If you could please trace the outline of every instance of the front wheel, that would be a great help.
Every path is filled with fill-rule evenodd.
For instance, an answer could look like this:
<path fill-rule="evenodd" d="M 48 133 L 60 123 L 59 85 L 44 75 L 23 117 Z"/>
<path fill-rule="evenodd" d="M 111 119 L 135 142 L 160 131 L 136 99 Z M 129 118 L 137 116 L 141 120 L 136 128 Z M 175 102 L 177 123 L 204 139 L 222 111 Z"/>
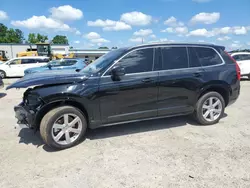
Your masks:
<path fill-rule="evenodd" d="M 215 92 L 209 92 L 201 96 L 196 105 L 196 108 L 194 114 L 196 119 L 200 124 L 205 125 L 211 125 L 219 122 L 219 121 L 222 117 L 224 113 L 225 107 L 225 102 L 223 98 L 219 93 Z"/>
<path fill-rule="evenodd" d="M 40 133 L 42 138 L 46 144 L 55 149 L 64 149 L 69 148 L 79 143 L 83 137 L 86 131 L 87 127 L 87 123 L 86 118 L 82 112 L 78 109 L 74 107 L 70 106 L 63 106 L 54 109 L 48 112 L 43 118 L 40 125 Z"/>
<path fill-rule="evenodd" d="M 2 78 L 2 79 L 6 77 L 6 73 L 4 71 L 0 70 L 0 78 Z"/>

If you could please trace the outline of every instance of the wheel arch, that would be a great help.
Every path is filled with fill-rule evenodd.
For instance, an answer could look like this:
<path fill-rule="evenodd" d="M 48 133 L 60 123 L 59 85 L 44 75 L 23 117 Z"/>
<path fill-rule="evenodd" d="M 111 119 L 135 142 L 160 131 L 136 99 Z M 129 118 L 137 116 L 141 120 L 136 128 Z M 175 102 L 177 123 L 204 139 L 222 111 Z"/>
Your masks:
<path fill-rule="evenodd" d="M 5 78 L 7 75 L 6 71 L 5 71 L 1 69 L 0 70 L 1 71 L 5 74 Z"/>
<path fill-rule="evenodd" d="M 34 123 L 36 130 L 38 130 L 40 126 L 41 121 L 45 114 L 52 110 L 53 109 L 61 106 L 65 106 L 66 105 L 75 107 L 79 109 L 83 114 L 86 118 L 88 126 L 89 126 L 89 113 L 85 105 L 75 98 L 70 97 L 66 97 L 64 98 L 60 97 L 60 99 L 50 101 L 49 103 L 45 103 L 45 104 L 42 108 L 38 110 L 36 114 Z"/>
<path fill-rule="evenodd" d="M 220 83 L 213 83 L 208 84 L 202 88 L 200 93 L 199 94 L 198 99 L 205 94 L 209 92 L 213 92 L 212 91 L 219 93 L 223 98 L 225 102 L 225 106 L 227 106 L 229 102 L 229 98 L 232 93 L 232 91 L 229 85 L 229 84 L 222 82 L 218 82 Z"/>

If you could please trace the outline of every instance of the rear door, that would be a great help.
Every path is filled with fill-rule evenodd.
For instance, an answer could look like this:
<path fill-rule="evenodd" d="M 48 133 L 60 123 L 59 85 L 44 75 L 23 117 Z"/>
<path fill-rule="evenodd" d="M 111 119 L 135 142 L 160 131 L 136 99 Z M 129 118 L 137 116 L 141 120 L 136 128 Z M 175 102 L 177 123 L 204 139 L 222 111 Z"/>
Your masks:
<path fill-rule="evenodd" d="M 194 56 L 193 51 L 185 46 L 169 46 L 165 47 L 162 47 L 159 49 L 161 58 L 161 66 L 159 74 L 159 84 L 158 107 L 158 115 L 163 116 L 167 115 L 187 113 L 192 111 L 197 98 L 197 91 L 203 83 L 204 70 L 201 65 L 196 56 Z"/>

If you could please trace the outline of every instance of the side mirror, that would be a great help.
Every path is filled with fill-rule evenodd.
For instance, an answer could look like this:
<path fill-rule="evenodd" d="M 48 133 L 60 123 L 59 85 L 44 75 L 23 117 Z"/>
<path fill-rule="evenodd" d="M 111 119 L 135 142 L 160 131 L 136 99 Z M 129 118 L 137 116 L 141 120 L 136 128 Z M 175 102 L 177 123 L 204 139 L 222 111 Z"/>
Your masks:
<path fill-rule="evenodd" d="M 48 64 L 48 68 L 51 69 L 52 67 L 52 65 L 50 64 Z"/>
<path fill-rule="evenodd" d="M 114 66 L 112 69 L 111 73 L 112 77 L 112 78 L 114 81 L 118 81 L 122 79 L 120 78 L 125 75 L 125 68 L 120 66 Z"/>

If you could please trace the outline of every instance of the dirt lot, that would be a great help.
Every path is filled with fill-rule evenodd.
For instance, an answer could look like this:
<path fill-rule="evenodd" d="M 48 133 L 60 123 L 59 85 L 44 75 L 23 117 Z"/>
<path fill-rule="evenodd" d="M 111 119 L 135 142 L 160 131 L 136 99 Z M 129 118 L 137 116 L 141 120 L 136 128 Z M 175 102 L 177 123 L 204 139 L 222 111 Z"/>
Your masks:
<path fill-rule="evenodd" d="M 120 187 L 198 187 L 250 187 L 250 81 L 244 80 L 242 84 L 241 96 L 235 104 L 227 108 L 225 116 L 218 125 L 208 126 L 197 126 L 195 122 L 186 117 L 179 117 L 168 119 L 104 128 L 88 132 L 86 141 L 75 147 L 64 151 L 54 152 L 43 144 L 38 134 L 34 135 L 33 131 L 26 129 L 15 128 L 16 122 L 13 111 L 13 106 L 19 103 L 24 90 L 8 90 L 0 89 L 0 188 L 6 188 L 23 187 L 27 188 L 34 187 L 39 188 L 48 187 L 52 188 L 57 187 L 64 188 L 79 187 L 83 188 Z"/>

